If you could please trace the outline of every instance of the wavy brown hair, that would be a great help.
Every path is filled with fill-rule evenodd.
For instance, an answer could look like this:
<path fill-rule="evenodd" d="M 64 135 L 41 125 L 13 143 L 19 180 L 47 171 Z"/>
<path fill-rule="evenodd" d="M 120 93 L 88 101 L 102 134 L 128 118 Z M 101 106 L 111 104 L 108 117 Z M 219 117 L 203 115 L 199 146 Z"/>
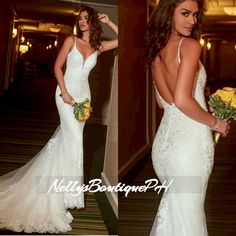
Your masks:
<path fill-rule="evenodd" d="M 94 9 L 86 5 L 81 5 L 79 9 L 79 15 L 76 20 L 77 37 L 80 38 L 82 38 L 83 34 L 79 27 L 79 17 L 81 13 L 81 12 L 86 11 L 88 14 L 88 22 L 90 29 L 89 42 L 91 46 L 92 47 L 97 50 L 101 44 L 101 36 L 103 31 L 99 20 L 98 17 L 98 12 Z"/>
<path fill-rule="evenodd" d="M 151 64 L 155 59 L 160 52 L 166 45 L 169 39 L 172 32 L 172 20 L 174 13 L 176 7 L 181 3 L 186 0 L 161 0 L 157 6 L 154 10 L 147 25 L 146 36 L 145 57 L 147 64 Z M 192 0 L 197 2 L 199 10 L 198 19 L 195 27 L 191 34 L 190 38 L 196 38 L 198 29 L 199 29 L 199 25 L 205 9 L 204 4 L 204 0 Z"/>

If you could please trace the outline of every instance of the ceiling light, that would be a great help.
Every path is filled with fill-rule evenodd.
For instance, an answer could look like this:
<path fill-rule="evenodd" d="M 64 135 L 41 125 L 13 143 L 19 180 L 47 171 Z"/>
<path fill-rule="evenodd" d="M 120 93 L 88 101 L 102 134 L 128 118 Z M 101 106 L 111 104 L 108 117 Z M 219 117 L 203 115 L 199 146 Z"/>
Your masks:
<path fill-rule="evenodd" d="M 49 27 L 50 31 L 54 32 L 55 33 L 61 32 L 60 31 L 61 29 L 57 27 L 50 27 L 50 29 Z"/>
<path fill-rule="evenodd" d="M 17 36 L 17 29 L 15 27 L 12 32 L 13 39 L 14 38 Z"/>
<path fill-rule="evenodd" d="M 236 16 L 236 7 L 224 7 L 223 10 L 224 8 L 224 12 L 228 15 L 232 16 Z"/>
<path fill-rule="evenodd" d="M 200 40 L 200 45 L 203 47 L 205 43 L 204 39 L 202 37 Z"/>
<path fill-rule="evenodd" d="M 19 51 L 22 53 L 23 53 L 27 52 L 29 48 L 28 49 L 28 45 L 20 45 Z"/>
<path fill-rule="evenodd" d="M 211 44 L 209 41 L 207 44 L 207 49 L 210 50 L 212 45 Z"/>
<path fill-rule="evenodd" d="M 22 28 L 24 30 L 30 30 L 34 31 L 38 29 L 38 27 L 37 26 L 29 25 L 23 25 Z"/>
<path fill-rule="evenodd" d="M 22 34 L 21 40 L 22 44 L 25 40 L 25 38 Z"/>

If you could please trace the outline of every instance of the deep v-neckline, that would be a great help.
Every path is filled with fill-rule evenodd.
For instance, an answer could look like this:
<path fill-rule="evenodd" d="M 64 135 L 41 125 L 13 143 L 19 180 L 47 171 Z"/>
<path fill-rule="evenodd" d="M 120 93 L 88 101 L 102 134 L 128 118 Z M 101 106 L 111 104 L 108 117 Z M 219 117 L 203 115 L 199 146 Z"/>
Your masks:
<path fill-rule="evenodd" d="M 77 45 L 76 39 L 75 38 L 75 42 L 74 46 L 75 48 L 78 52 L 82 58 L 83 60 L 83 64 L 85 64 L 85 63 L 88 59 L 90 57 L 98 51 L 96 49 L 93 53 L 89 54 L 86 58 L 84 56 L 78 48 Z"/>
<path fill-rule="evenodd" d="M 89 54 L 85 59 L 83 55 L 77 47 L 75 44 L 75 47 L 78 52 L 82 58 L 84 62 L 86 62 L 88 58 L 92 56 L 94 54 L 95 54 L 96 51 L 97 53 L 96 49 L 93 53 Z"/>

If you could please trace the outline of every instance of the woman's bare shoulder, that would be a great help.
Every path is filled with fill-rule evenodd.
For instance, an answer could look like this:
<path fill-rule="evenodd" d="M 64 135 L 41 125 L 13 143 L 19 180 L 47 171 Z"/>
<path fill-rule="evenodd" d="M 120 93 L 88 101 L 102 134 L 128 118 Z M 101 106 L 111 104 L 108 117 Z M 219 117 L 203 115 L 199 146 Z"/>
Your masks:
<path fill-rule="evenodd" d="M 202 50 L 200 43 L 195 39 L 189 38 L 185 38 L 182 43 L 182 50 L 183 52 L 186 51 L 189 53 L 189 51 L 197 53 L 195 52 L 201 52 Z"/>
<path fill-rule="evenodd" d="M 185 38 L 182 43 L 181 48 L 181 54 L 184 59 L 185 57 L 187 61 L 188 59 L 189 58 L 196 58 L 196 60 L 199 60 L 202 50 L 202 48 L 200 44 L 197 40 L 189 38 Z"/>
<path fill-rule="evenodd" d="M 75 40 L 75 36 L 71 35 L 69 36 L 67 36 L 64 41 L 65 46 L 66 45 L 69 45 L 70 46 L 74 44 Z"/>

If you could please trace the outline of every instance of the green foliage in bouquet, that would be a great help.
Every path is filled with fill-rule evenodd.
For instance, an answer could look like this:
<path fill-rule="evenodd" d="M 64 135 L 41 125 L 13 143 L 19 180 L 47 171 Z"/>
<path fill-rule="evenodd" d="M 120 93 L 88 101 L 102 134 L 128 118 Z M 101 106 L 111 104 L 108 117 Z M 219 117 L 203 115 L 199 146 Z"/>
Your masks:
<path fill-rule="evenodd" d="M 215 117 L 226 121 L 232 118 L 232 119 L 236 120 L 236 89 L 234 88 L 229 87 L 225 87 L 222 89 L 218 89 L 215 93 L 211 95 L 209 100 L 208 103 L 210 105 L 211 109 L 214 113 Z M 216 132 L 214 134 L 214 141 L 215 145 L 217 144 L 222 133 Z"/>
<path fill-rule="evenodd" d="M 220 119 L 227 120 L 231 118 L 234 118 L 232 119 L 236 120 L 236 108 L 234 107 L 229 103 L 223 101 L 219 96 L 215 95 L 216 96 L 210 96 L 210 101 L 209 99 L 208 103 L 214 110 L 215 116 Z"/>
<path fill-rule="evenodd" d="M 73 110 L 75 117 L 78 121 L 83 121 L 87 120 L 90 116 L 91 111 L 92 113 L 92 108 L 90 104 L 90 102 L 88 98 L 87 98 L 82 102 L 75 102 L 73 99 L 73 105 L 72 103 L 73 109 Z"/>

